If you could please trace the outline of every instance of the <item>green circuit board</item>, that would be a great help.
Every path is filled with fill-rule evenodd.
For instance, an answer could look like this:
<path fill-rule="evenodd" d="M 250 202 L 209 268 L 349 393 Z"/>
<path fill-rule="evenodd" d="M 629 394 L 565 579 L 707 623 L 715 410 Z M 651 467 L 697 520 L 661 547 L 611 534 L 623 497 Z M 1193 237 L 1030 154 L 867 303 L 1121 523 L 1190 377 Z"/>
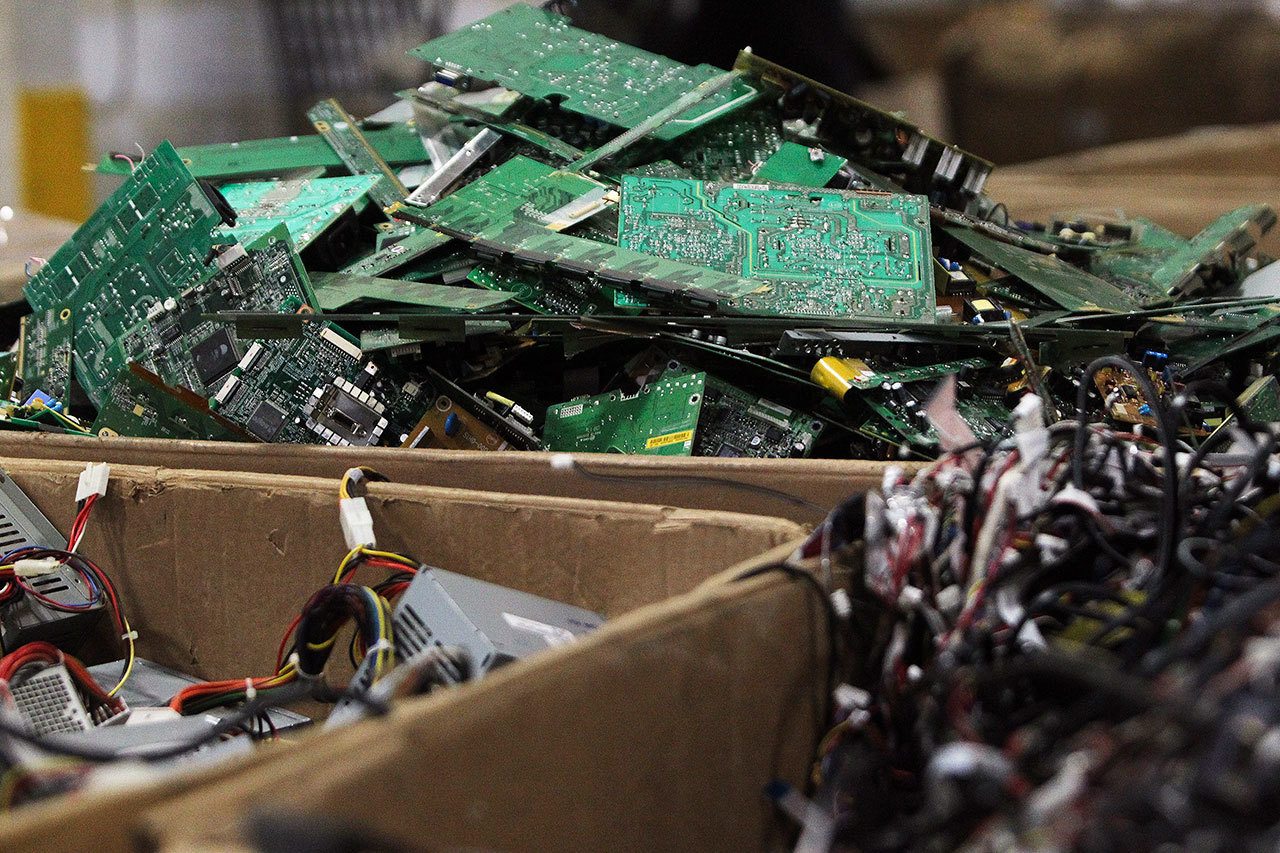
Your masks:
<path fill-rule="evenodd" d="M 819 146 L 898 182 L 907 192 L 928 195 L 933 201 L 961 211 L 981 193 L 993 167 L 991 162 L 923 132 L 900 114 L 888 112 L 761 57 L 748 50 L 741 51 L 733 68 L 770 96 L 787 102 L 789 114 L 797 117 L 787 125 L 787 138 L 805 145 Z"/>
<path fill-rule="evenodd" d="M 1129 225 L 1137 230 L 1136 239 L 1100 250 L 1093 256 L 1091 267 L 1099 276 L 1142 292 L 1144 305 L 1164 305 L 1173 297 L 1192 293 L 1204 287 L 1208 278 L 1229 282 L 1239 276 L 1238 261 L 1250 254 L 1259 237 L 1275 225 L 1275 211 L 1267 205 L 1251 205 L 1228 212 L 1211 223 L 1195 236 L 1188 239 L 1144 219 L 1129 220 Z"/>
<path fill-rule="evenodd" d="M 480 237 L 495 237 L 515 221 L 529 222 L 558 231 L 608 207 L 608 187 L 583 175 L 565 172 L 527 157 L 515 156 L 426 209 L 428 217 L 437 219 L 455 228 Z"/>
<path fill-rule="evenodd" d="M 21 356 L 21 374 L 24 400 L 38 389 L 66 405 L 72 377 L 73 361 L 74 318 L 70 309 L 51 309 L 26 316 L 22 321 Z"/>
<path fill-rule="evenodd" d="M 471 313 L 497 308 L 510 300 L 514 294 L 497 289 L 491 290 L 443 285 L 424 282 L 413 282 L 341 273 L 317 273 L 313 280 L 318 308 L 324 312 L 336 311 L 366 303 L 374 303 L 396 306 L 397 310 L 417 308 L 443 311 Z"/>
<path fill-rule="evenodd" d="M 214 273 L 209 264 L 215 245 L 233 242 L 219 232 L 223 219 L 171 145 L 165 142 L 143 161 L 124 183 L 26 285 L 25 294 L 35 312 L 69 309 L 78 322 L 75 332 L 76 375 L 90 399 L 98 406 L 125 363 L 111 357 L 113 343 L 125 332 L 144 320 L 155 305 L 176 297 Z"/>
<path fill-rule="evenodd" d="M 808 457 L 825 425 L 810 415 L 757 396 L 715 377 L 707 377 L 705 399 L 698 424 L 693 456 L 769 458 Z"/>
<path fill-rule="evenodd" d="M 262 441 L 347 446 L 400 445 L 429 402 L 421 385 L 392 375 L 366 360 L 359 346 L 349 335 L 330 322 L 320 321 L 306 324 L 298 337 L 254 342 L 211 399 L 209 407 Z"/>
<path fill-rule="evenodd" d="M 426 209 L 404 204 L 396 214 L 467 242 L 481 259 L 538 270 L 545 275 L 556 275 L 588 281 L 600 289 L 622 289 L 647 300 L 679 303 L 700 310 L 716 310 L 725 302 L 767 289 L 765 283 L 550 230 L 582 220 L 608 206 L 606 188 L 582 176 L 562 172 L 527 158 L 516 157 Z M 577 192 L 590 189 L 586 194 L 574 197 Z"/>
<path fill-rule="evenodd" d="M 163 383 L 188 389 L 207 397 L 214 392 L 254 346 L 238 339 L 232 324 L 207 316 L 230 310 L 294 313 L 317 302 L 308 277 L 282 226 L 246 250 L 237 246 L 219 258 L 219 274 L 188 289 L 177 298 L 158 304 L 144 321 L 122 335 L 107 360 L 121 364 L 138 363 L 159 376 Z M 284 342 L 272 340 L 257 344 L 258 350 L 280 348 Z"/>
<path fill-rule="evenodd" d="M 669 156 L 681 168 L 691 173 L 683 176 L 701 180 L 729 182 L 752 181 L 760 167 L 779 151 L 784 143 L 781 115 L 775 104 L 759 102 L 716 121 L 672 143 Z"/>
<path fill-rule="evenodd" d="M 533 270 L 519 271 L 480 263 L 467 276 L 471 282 L 486 289 L 510 293 L 514 302 L 542 314 L 580 316 L 601 313 L 612 313 L 612 303 L 601 296 L 600 288 L 592 281 L 563 279 L 543 276 Z"/>
<path fill-rule="evenodd" d="M 14 351 L 0 353 L 0 404 L 12 397 L 19 362 L 18 352 Z"/>
<path fill-rule="evenodd" d="M 851 383 L 854 388 L 865 390 L 879 388 L 896 383 L 909 383 L 937 379 L 966 370 L 975 370 L 993 367 L 993 360 L 979 356 L 936 364 L 911 367 L 890 367 L 879 369 L 870 365 L 861 359 L 848 359 L 855 375 Z"/>
<path fill-rule="evenodd" d="M 357 123 L 335 99 L 327 99 L 316 104 L 306 114 L 318 132 L 332 148 L 342 162 L 355 176 L 374 176 L 378 179 L 368 193 L 383 209 L 405 199 L 408 194 L 408 190 L 387 162 L 374 147 Z"/>
<path fill-rule="evenodd" d="M 341 272 L 356 275 L 377 276 L 396 270 L 425 255 L 447 244 L 452 239 L 445 235 L 427 228 L 417 228 L 414 233 L 400 241 L 378 249 L 374 253 L 344 267 Z"/>
<path fill-rule="evenodd" d="M 1007 272 L 1055 303 L 1070 311 L 1117 312 L 1123 313 L 1139 310 L 1140 306 L 1136 300 L 1119 287 L 1092 274 L 1069 264 L 1054 256 L 1042 254 L 1000 242 L 964 227 L 953 226 L 945 229 L 946 233 L 959 241 L 997 267 Z"/>
<path fill-rule="evenodd" d="M 802 145 L 792 142 L 785 142 L 779 150 L 763 163 L 754 176 L 754 181 L 760 183 L 777 183 L 819 188 L 825 187 L 848 162 L 846 158 L 827 152 L 820 148 Z"/>
<path fill-rule="evenodd" d="M 902 443 L 931 448 L 938 446 L 938 436 L 922 411 L 929 395 L 923 391 L 911 398 L 918 404 L 910 407 L 901 398 L 888 393 L 875 391 L 864 394 L 864 401 L 882 422 L 897 435 Z M 980 442 L 1007 438 L 1011 433 L 1009 409 L 1002 400 L 988 400 L 977 397 L 961 396 L 956 401 L 957 411 Z"/>
<path fill-rule="evenodd" d="M 536 99 L 557 99 L 560 109 L 588 116 L 604 123 L 628 129 L 638 125 L 701 84 L 724 72 L 705 64 L 694 67 L 571 26 L 567 18 L 523 4 L 515 4 L 505 10 L 412 50 L 410 54 L 432 65 L 438 81 L 467 88 L 472 80 L 498 84 Z M 757 91 L 739 80 L 732 87 L 709 98 L 661 126 L 652 136 L 665 140 L 673 139 L 756 99 Z"/>
<path fill-rule="evenodd" d="M 556 451 L 688 456 L 692 453 L 695 435 L 702 407 L 706 378 L 704 373 L 677 376 L 648 383 L 633 396 L 613 392 L 551 406 L 547 411 L 543 441 L 547 450 Z"/>
<path fill-rule="evenodd" d="M 237 426 L 209 411 L 206 401 L 188 390 L 167 386 L 154 374 L 135 363 L 123 370 L 111 388 L 91 428 L 93 434 L 104 436 L 122 435 L 135 437 L 178 438 L 193 440 L 249 441 L 251 437 Z"/>
<path fill-rule="evenodd" d="M 628 249 L 738 275 L 768 283 L 767 292 L 742 298 L 736 305 L 741 314 L 879 317 L 933 322 L 935 310 L 928 200 L 923 197 L 747 184 L 727 184 L 629 176 L 624 178 L 619 217 L 619 245 Z"/>
<path fill-rule="evenodd" d="M 693 456 L 714 456 L 728 458 L 776 458 L 807 457 L 812 453 L 817 439 L 825 427 L 824 423 L 807 413 L 797 411 L 708 374 L 706 378 L 703 404 L 698 423 Z M 666 379 L 698 372 L 677 359 L 669 359 L 665 365 L 655 366 L 656 379 Z M 656 351 L 654 357 L 662 359 L 661 351 Z"/>
<path fill-rule="evenodd" d="M 332 171 L 345 167 L 342 161 L 324 138 L 318 135 L 303 135 L 183 147 L 176 151 L 194 177 L 215 180 L 232 180 L 260 176 L 279 175 L 300 170 L 318 168 Z M 416 127 L 411 122 L 364 131 L 366 138 L 382 159 L 392 165 L 401 166 L 427 162 L 428 157 Z M 128 175 L 132 169 L 128 161 L 107 153 L 96 167 L 96 171 L 105 174 Z"/>
<path fill-rule="evenodd" d="M 340 217 L 363 203 L 367 194 L 378 181 L 378 176 L 361 176 L 239 183 L 225 185 L 220 190 L 237 214 L 237 224 L 228 230 L 244 244 L 252 243 L 282 224 L 286 226 L 297 250 L 302 251 Z"/>

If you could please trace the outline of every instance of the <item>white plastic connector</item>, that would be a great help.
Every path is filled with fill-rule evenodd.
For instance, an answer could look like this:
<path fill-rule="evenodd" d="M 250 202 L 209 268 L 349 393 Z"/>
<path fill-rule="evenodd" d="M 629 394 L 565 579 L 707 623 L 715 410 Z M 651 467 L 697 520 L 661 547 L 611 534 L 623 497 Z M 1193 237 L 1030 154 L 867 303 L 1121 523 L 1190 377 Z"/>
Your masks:
<path fill-rule="evenodd" d="M 20 578 L 29 578 L 55 573 L 61 564 L 56 558 L 50 557 L 35 559 L 19 559 L 14 564 L 14 574 Z"/>
<path fill-rule="evenodd" d="M 111 467 L 106 463 L 88 463 L 80 476 L 76 496 L 76 502 L 78 503 L 94 495 L 105 496 Z"/>
<path fill-rule="evenodd" d="M 839 711 L 846 715 L 856 710 L 864 710 L 870 707 L 872 699 L 871 693 L 843 682 L 835 688 L 833 698 Z"/>
<path fill-rule="evenodd" d="M 372 548 L 377 544 L 373 526 L 373 520 L 363 497 L 340 499 L 340 523 L 348 550 L 362 546 Z"/>
<path fill-rule="evenodd" d="M 831 600 L 833 608 L 840 619 L 847 620 L 851 617 L 853 608 L 851 600 L 847 591 L 841 587 L 831 593 Z"/>

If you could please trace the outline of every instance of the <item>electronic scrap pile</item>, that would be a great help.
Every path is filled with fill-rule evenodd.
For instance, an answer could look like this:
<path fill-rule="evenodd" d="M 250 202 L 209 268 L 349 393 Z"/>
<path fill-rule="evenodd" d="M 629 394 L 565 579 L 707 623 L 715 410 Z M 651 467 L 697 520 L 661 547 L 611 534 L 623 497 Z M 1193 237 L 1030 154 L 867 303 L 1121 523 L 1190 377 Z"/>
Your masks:
<path fill-rule="evenodd" d="M 813 769 L 814 799 L 779 781 L 769 788 L 779 806 L 803 825 L 799 850 L 1274 850 L 1280 835 L 1276 806 L 1280 788 L 1280 644 L 1280 565 L 1277 561 L 1280 461 L 1274 424 L 1255 421 L 1215 382 L 1191 389 L 1232 409 L 1231 441 L 1217 451 L 1193 450 L 1178 435 L 1191 395 L 1152 408 L 1156 429 L 1142 437 L 1084 421 L 1085 393 L 1078 395 L 1076 419 L 1044 427 L 1034 394 L 1018 406 L 1015 435 L 997 447 L 955 446 L 914 478 L 890 472 L 882 487 L 841 507 L 801 553 L 816 567 L 844 567 L 852 578 L 829 615 L 836 651 L 831 672 L 836 709 Z M 1137 366 L 1109 356 L 1086 367 L 1086 377 Z M 1142 376 L 1143 393 L 1157 392 Z"/>
<path fill-rule="evenodd" d="M 1274 373 L 1280 314 L 1256 241 L 1277 219 L 1267 205 L 1236 209 L 1189 240 L 1141 218 L 1020 222 L 983 191 L 991 163 L 931 137 L 904 120 L 744 51 L 730 71 L 678 63 L 573 27 L 554 11 L 519 4 L 413 50 L 432 78 L 381 113 L 358 121 L 331 99 L 308 112 L 315 135 L 107 156 L 97 169 L 122 175 L 125 183 L 58 254 L 33 264 L 26 294 L 33 310 L 10 368 L 10 401 L 0 425 L 91 434 L 484 450 L 511 449 L 737 457 L 930 458 L 941 439 L 926 411 L 939 377 L 959 376 L 954 408 L 965 429 L 984 441 L 1007 436 L 1008 413 L 1027 390 L 1041 395 L 1050 421 L 1074 398 L 1090 358 L 1130 354 L 1142 375 L 1109 371 L 1090 390 L 1090 414 L 1137 426 L 1153 423 L 1144 387 L 1175 396 L 1194 378 L 1220 380 L 1255 417 L 1280 405 Z M 1196 445 L 1221 430 L 1230 412 L 1217 400 L 1185 407 L 1181 435 Z"/>

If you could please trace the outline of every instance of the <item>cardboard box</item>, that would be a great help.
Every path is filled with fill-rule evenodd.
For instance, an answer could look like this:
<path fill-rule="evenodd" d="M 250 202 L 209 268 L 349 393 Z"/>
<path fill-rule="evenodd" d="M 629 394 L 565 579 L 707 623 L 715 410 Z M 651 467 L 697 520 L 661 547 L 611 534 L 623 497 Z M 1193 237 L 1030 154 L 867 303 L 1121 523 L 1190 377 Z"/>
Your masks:
<path fill-rule="evenodd" d="M 851 460 L 774 460 L 624 456 L 616 454 L 578 455 L 580 470 L 553 469 L 553 454 L 541 453 L 339 448 L 273 444 L 249 444 L 137 438 L 87 438 L 36 433 L 0 432 L 0 456 L 109 462 L 121 464 L 332 477 L 355 465 L 370 465 L 398 483 L 718 510 L 790 518 L 810 525 L 819 522 L 831 508 L 852 494 L 880 485 L 885 463 Z"/>
<path fill-rule="evenodd" d="M 1147 217 L 1179 233 L 1191 236 L 1225 212 L 1247 204 L 1266 203 L 1280 209 L 1280 123 L 1256 126 L 1207 128 L 1164 138 L 1116 145 L 994 171 L 987 188 L 992 197 L 1006 204 L 1013 218 L 1045 221 L 1062 213 L 1123 211 L 1126 215 Z M 1280 255 L 1280 229 L 1274 229 L 1260 244 L 1265 252 Z"/>
<path fill-rule="evenodd" d="M 1128 140 L 1159 137 L 1211 124 L 1247 124 L 1280 120 L 1278 21 L 1260 9 L 1237 4 L 1110 4 L 1105 7 L 1016 0 L 974 5 L 956 19 L 956 26 L 933 54 L 944 56 L 953 143 L 1000 163 L 1013 163 Z M 1232 45 L 1228 50 L 1205 50 L 1206 45 Z"/>
<path fill-rule="evenodd" d="M 560 655 L 530 662 L 523 672 L 500 673 L 447 696 L 432 697 L 401 706 L 394 714 L 334 737 L 317 739 L 268 764 L 147 809 L 140 822 L 142 843 L 156 850 L 229 849 L 246 843 L 245 818 L 258 814 L 367 829 L 411 849 L 560 850 L 769 850 L 784 845 L 789 828 L 764 795 L 765 786 L 778 777 L 802 786 L 824 723 L 827 636 L 817 600 L 811 588 L 776 573 L 739 583 L 723 577 L 699 590 L 621 619 Z M 780 559 L 791 550 L 782 548 L 768 559 Z"/>
<path fill-rule="evenodd" d="M 336 481 L 250 473 L 178 471 L 114 465 L 108 497 L 96 505 L 81 550 L 94 557 L 119 585 L 143 657 L 204 678 L 226 678 L 271 672 L 280 635 L 303 602 L 327 580 L 345 550 L 336 517 Z M 695 589 L 727 566 L 796 538 L 803 530 L 790 521 L 733 514 L 533 496 L 517 496 L 395 484 L 372 484 L 369 501 L 382 545 L 405 550 L 428 563 L 598 611 L 626 626 L 627 613 Z M 238 776 L 234 770 L 218 769 L 115 792 L 87 793 L 23 809 L 0 819 L 0 850 L 75 849 L 90 851 L 130 850 L 137 817 L 148 803 Z M 2 458 L 0 464 L 60 529 L 66 529 L 74 513 L 74 491 L 82 464 Z M 494 683 L 520 684 L 520 672 L 574 649 L 570 646 L 515 664 L 493 677 Z M 265 767 L 291 750 L 265 749 L 245 760 L 245 765 Z M 466 690 L 439 699 L 460 702 L 451 713 L 460 718 L 471 717 Z M 574 715 L 565 715 L 560 725 L 571 729 Z"/>

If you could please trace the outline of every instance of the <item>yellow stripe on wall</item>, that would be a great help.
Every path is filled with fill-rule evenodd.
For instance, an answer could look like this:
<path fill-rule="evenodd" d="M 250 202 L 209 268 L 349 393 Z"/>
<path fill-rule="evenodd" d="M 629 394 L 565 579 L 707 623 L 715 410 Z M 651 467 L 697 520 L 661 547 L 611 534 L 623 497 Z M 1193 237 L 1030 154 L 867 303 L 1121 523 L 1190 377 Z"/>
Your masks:
<path fill-rule="evenodd" d="M 21 89 L 17 94 L 20 193 L 22 205 L 27 209 L 48 215 L 81 222 L 92 212 L 92 177 L 82 169 L 83 164 L 90 160 L 90 104 L 84 92 L 75 88 Z"/>

